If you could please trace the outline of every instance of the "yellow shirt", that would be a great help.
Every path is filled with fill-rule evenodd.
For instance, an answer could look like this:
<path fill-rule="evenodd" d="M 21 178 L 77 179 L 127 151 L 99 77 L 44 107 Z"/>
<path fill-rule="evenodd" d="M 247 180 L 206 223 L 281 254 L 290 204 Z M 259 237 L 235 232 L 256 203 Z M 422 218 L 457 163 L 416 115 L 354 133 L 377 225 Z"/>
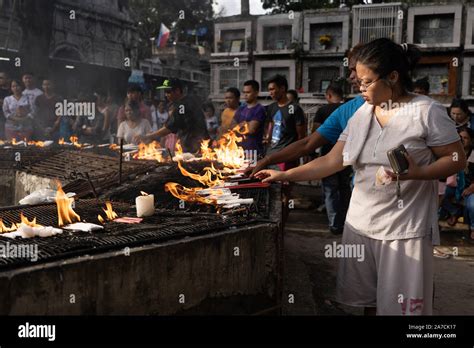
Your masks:
<path fill-rule="evenodd" d="M 222 113 L 221 116 L 221 131 L 224 132 L 225 132 L 230 129 L 236 110 L 228 108 L 225 108 Z"/>

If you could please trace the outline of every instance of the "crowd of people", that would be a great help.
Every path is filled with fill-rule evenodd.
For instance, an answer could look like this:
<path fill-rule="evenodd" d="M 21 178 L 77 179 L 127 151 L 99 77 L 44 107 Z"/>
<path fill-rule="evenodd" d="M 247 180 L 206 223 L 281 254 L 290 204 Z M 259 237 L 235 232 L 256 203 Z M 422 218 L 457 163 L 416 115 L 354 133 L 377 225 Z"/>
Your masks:
<path fill-rule="evenodd" d="M 160 141 L 163 148 L 174 149 L 174 145 L 179 139 L 185 152 L 198 153 L 202 139 L 218 140 L 224 133 L 238 125 L 247 124 L 248 132 L 241 146 L 246 150 L 255 151 L 260 158 L 268 151 L 275 151 L 306 135 L 305 118 L 303 111 L 296 101 L 297 95 L 296 91 L 288 91 L 288 82 L 284 76 L 275 76 L 268 84 L 269 91 L 275 103 L 265 107 L 259 103 L 260 84 L 254 80 L 245 81 L 242 91 L 234 87 L 225 91 L 225 107 L 220 114 L 216 112 L 215 106 L 211 101 L 201 102 L 197 97 L 185 94 L 185 87 L 179 79 L 165 80 L 162 86 L 158 87 L 154 97 L 150 100 L 145 100 L 142 89 L 139 85 L 132 84 L 128 87 L 125 99 L 120 103 L 103 90 L 99 90 L 90 95 L 81 94 L 72 100 L 64 100 L 56 90 L 54 80 L 47 78 L 41 79 L 41 88 L 36 87 L 36 79 L 33 73 L 25 72 L 20 79 L 10 78 L 6 72 L 0 72 L 0 138 L 6 140 L 49 140 L 68 139 L 74 135 L 81 143 L 98 144 L 116 142 L 122 138 L 125 143 L 136 144 L 143 142 Z M 94 109 L 92 115 L 59 114 L 57 105 L 65 102 L 90 104 Z M 159 99 L 160 90 L 164 91 L 165 99 Z"/>
<path fill-rule="evenodd" d="M 288 202 L 291 192 L 291 182 L 321 179 L 330 232 L 343 235 L 342 243 L 346 245 L 361 244 L 366 248 L 366 261 L 362 263 L 349 258 L 341 259 L 338 275 L 338 300 L 349 305 L 366 307 L 366 313 L 391 314 L 428 314 L 432 313 L 433 277 L 433 246 L 440 242 L 438 219 L 445 219 L 449 225 L 454 225 L 463 217 L 470 227 L 469 238 L 474 239 L 474 163 L 468 162 L 474 142 L 474 125 L 467 102 L 456 97 L 448 109 L 429 97 L 430 86 L 427 78 L 412 82 L 411 73 L 422 54 L 415 45 L 399 45 L 388 39 L 378 39 L 369 43 L 356 45 L 349 53 L 350 84 L 362 93 L 345 103 L 343 89 L 334 82 L 325 91 L 326 104 L 317 111 L 311 133 L 307 135 L 307 120 L 295 90 L 289 90 L 287 79 L 278 74 L 265 83 L 273 103 L 264 106 L 259 102 L 260 82 L 253 80 L 245 81 L 241 90 L 234 86 L 225 91 L 225 108 L 218 114 L 212 102 L 203 102 L 185 92 L 185 87 L 180 80 L 167 80 L 156 90 L 164 92 L 165 100 L 156 97 L 147 103 L 139 86 L 133 84 L 128 88 L 125 100 L 120 105 L 106 93 L 99 91 L 92 96 L 79 96 L 77 101 L 94 102 L 95 117 L 65 117 L 57 114 L 55 105 L 63 100 L 55 90 L 54 80 L 43 79 L 41 89 L 37 88 L 33 73 L 23 73 L 21 80 L 9 79 L 6 73 L 0 72 L 0 101 L 3 110 L 0 120 L 0 136 L 8 140 L 25 138 L 34 140 L 68 138 L 75 134 L 82 143 L 106 143 L 122 139 L 126 143 L 135 144 L 159 141 L 162 147 L 173 150 L 178 139 L 184 152 L 197 153 L 203 140 L 208 139 L 215 143 L 221 136 L 238 125 L 245 126 L 247 133 L 240 145 L 249 153 L 255 153 L 259 161 L 246 172 L 264 181 L 283 181 L 284 221 L 288 213 Z M 407 149 L 408 173 L 392 173 L 387 152 L 401 144 Z M 413 302 L 399 304 L 400 293 Z M 306 164 L 300 166 L 300 158 L 309 158 Z"/>

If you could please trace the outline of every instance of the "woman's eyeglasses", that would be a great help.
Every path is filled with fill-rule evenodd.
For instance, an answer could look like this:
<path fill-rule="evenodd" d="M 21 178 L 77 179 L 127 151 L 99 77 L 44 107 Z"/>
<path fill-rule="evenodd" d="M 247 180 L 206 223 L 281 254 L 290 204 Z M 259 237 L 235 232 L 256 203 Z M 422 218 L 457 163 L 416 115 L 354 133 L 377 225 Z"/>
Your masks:
<path fill-rule="evenodd" d="M 383 78 L 381 77 L 380 77 L 375 80 L 369 83 L 363 83 L 362 80 L 358 80 L 358 82 L 361 88 L 364 88 L 362 89 L 366 90 L 371 86 Z"/>

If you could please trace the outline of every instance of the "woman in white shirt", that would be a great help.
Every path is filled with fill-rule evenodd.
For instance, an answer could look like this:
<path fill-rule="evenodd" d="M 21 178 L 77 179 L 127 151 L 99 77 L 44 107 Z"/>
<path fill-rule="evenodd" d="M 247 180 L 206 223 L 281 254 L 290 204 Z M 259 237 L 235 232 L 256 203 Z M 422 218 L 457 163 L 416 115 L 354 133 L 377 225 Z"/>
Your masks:
<path fill-rule="evenodd" d="M 4 99 L 3 110 L 6 119 L 5 128 L 5 135 L 6 139 L 11 141 L 14 137 L 17 140 L 30 139 L 33 133 L 33 119 L 31 118 L 30 107 L 28 99 L 25 95 L 22 95 L 23 88 L 21 83 L 17 80 L 11 80 L 11 90 L 13 94 Z"/>
<path fill-rule="evenodd" d="M 146 134 L 151 132 L 151 127 L 150 122 L 146 119 L 142 118 L 140 113 L 139 104 L 136 102 L 131 101 L 126 104 L 124 109 L 125 113 L 126 119 L 125 121 L 121 122 L 118 128 L 117 137 L 124 139 L 125 143 L 138 145 L 140 141 L 140 137 L 145 136 Z"/>
<path fill-rule="evenodd" d="M 410 93 L 411 85 L 410 72 L 414 67 L 420 55 L 419 50 L 408 44 L 399 45 L 388 39 L 377 39 L 365 45 L 359 55 L 356 69 L 362 95 L 366 101 L 356 112 L 330 153 L 303 166 L 284 172 L 265 170 L 259 172 L 256 176 L 267 181 L 303 181 L 323 178 L 343 169 L 347 165 L 352 165 L 355 172 L 354 188 L 344 227 L 342 246 L 324 255 L 340 258 L 337 280 L 337 301 L 354 307 L 365 307 L 365 314 L 392 315 L 432 315 L 433 301 L 433 244 L 439 244 L 439 234 L 437 220 L 437 179 L 447 177 L 464 169 L 466 162 L 464 151 L 454 123 L 442 105 L 428 97 Z M 387 151 L 403 144 L 407 152 L 408 172 L 399 176 L 400 187 L 390 168 Z M 341 249 L 344 255 L 338 255 Z"/>

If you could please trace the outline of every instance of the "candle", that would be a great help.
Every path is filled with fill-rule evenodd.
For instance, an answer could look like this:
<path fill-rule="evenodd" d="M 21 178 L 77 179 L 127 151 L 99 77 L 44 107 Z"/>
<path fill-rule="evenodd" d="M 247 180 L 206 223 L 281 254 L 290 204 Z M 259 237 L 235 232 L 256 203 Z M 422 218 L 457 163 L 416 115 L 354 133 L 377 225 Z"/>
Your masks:
<path fill-rule="evenodd" d="M 149 195 L 143 192 L 142 191 L 142 196 L 140 196 L 136 197 L 136 203 L 137 217 L 142 217 L 149 216 L 153 215 L 155 210 L 154 205 L 154 196 L 153 194 Z"/>

